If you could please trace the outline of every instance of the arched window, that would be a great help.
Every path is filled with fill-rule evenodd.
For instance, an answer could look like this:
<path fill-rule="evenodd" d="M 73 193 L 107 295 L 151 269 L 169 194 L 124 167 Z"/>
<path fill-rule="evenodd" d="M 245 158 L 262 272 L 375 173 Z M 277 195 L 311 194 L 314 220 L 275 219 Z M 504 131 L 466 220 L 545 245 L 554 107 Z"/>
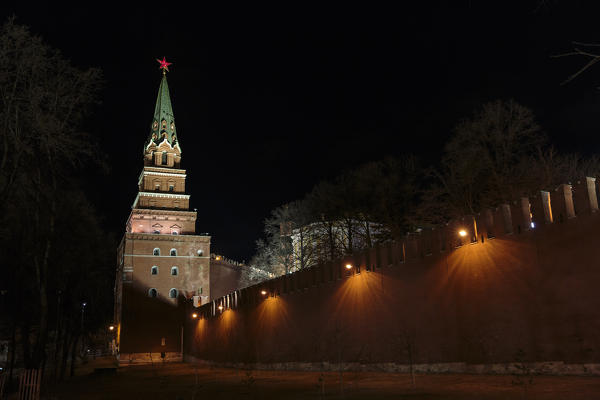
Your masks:
<path fill-rule="evenodd" d="M 153 251 L 153 255 L 156 256 L 160 256 L 160 250 L 159 248 L 155 248 Z"/>
<path fill-rule="evenodd" d="M 158 275 L 158 266 L 152 266 L 151 269 L 151 275 Z"/>
<path fill-rule="evenodd" d="M 156 298 L 158 293 L 157 294 L 157 290 L 154 288 L 150 288 L 148 292 L 148 296 L 152 298 Z"/>
<path fill-rule="evenodd" d="M 173 249 L 170 250 L 170 256 L 177 256 L 177 250 L 173 248 Z"/>
<path fill-rule="evenodd" d="M 178 275 L 178 268 L 177 266 L 173 266 L 171 269 L 171 275 L 176 276 Z"/>
<path fill-rule="evenodd" d="M 167 152 L 163 152 L 162 155 L 162 164 L 165 165 L 167 164 Z"/>
<path fill-rule="evenodd" d="M 171 289 L 170 289 L 169 293 L 169 297 L 172 298 L 176 298 L 178 297 L 178 293 L 177 289 L 173 288 Z"/>

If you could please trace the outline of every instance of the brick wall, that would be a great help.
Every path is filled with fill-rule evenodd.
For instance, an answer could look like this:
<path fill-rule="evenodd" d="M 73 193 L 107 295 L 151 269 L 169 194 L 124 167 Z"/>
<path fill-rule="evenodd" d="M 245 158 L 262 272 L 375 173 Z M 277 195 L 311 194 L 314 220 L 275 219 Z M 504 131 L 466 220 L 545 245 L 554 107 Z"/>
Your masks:
<path fill-rule="evenodd" d="M 200 315 L 199 319 L 186 318 L 186 353 L 198 359 L 220 362 L 285 363 L 298 362 L 400 363 L 488 363 L 507 363 L 520 359 L 532 361 L 560 360 L 569 363 L 591 363 L 600 361 L 600 304 L 600 262 L 597 249 L 600 242 L 600 215 L 594 212 L 595 188 L 589 192 L 587 182 L 572 186 L 572 196 L 563 188 L 544 196 L 525 199 L 476 216 L 476 231 L 471 217 L 442 228 L 426 231 L 336 262 L 318 266 L 231 293 L 195 310 Z M 464 239 L 457 234 L 462 228 L 469 232 Z M 548 217 L 549 205 L 553 211 L 551 222 Z"/>

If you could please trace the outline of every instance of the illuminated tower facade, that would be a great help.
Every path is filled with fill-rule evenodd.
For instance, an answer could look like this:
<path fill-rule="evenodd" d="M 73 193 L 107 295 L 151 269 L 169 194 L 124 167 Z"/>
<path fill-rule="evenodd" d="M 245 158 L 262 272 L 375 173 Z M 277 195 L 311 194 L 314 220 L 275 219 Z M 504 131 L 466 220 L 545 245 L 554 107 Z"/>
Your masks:
<path fill-rule="evenodd" d="M 182 360 L 184 301 L 207 302 L 209 297 L 210 271 L 210 236 L 195 235 L 197 212 L 189 210 L 190 196 L 185 193 L 186 171 L 181 168 L 182 151 L 177 132 L 166 75 L 169 64 L 163 59 L 160 66 L 163 70 L 149 135 L 144 145 L 143 154 L 144 165 L 138 181 L 138 193 L 133 203 L 131 213 L 126 224 L 126 231 L 118 248 L 117 271 L 115 289 L 115 305 L 116 345 L 121 364 L 166 360 Z"/>

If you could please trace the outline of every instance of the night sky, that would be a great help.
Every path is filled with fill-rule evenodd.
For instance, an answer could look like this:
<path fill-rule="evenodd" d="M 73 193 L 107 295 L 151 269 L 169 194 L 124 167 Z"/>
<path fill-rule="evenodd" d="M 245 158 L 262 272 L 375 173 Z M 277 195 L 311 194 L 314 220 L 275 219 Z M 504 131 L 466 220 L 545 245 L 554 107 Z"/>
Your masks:
<path fill-rule="evenodd" d="M 587 61 L 582 57 L 554 59 L 549 56 L 571 50 L 571 41 L 600 42 L 598 11 L 573 1 L 549 1 L 529 2 L 450 2 L 444 6 L 425 1 L 422 8 L 371 9 L 313 8 L 304 5 L 294 9 L 250 8 L 240 9 L 229 3 L 222 9 L 199 8 L 195 10 L 173 9 L 166 4 L 129 9 L 104 5 L 88 9 L 86 1 L 73 8 L 26 5 L 2 10 L 3 21 L 11 14 L 80 67 L 101 67 L 106 81 L 101 102 L 86 127 L 99 141 L 112 169 L 107 176 L 92 174 L 95 184 L 88 193 L 103 215 L 106 227 L 120 238 L 137 190 L 137 180 L 142 167 L 142 146 L 148 135 L 161 73 L 155 59 L 165 56 L 172 64 L 168 78 L 192 207 L 198 209 L 198 231 L 212 234 L 212 251 L 240 260 L 249 260 L 262 230 L 262 221 L 274 207 L 304 196 L 317 182 L 365 162 L 408 153 L 419 155 L 425 165 L 436 163 L 453 126 L 486 101 L 512 98 L 533 109 L 552 142 L 562 151 L 597 152 L 600 144 L 600 65 L 564 87 L 559 84 Z"/>

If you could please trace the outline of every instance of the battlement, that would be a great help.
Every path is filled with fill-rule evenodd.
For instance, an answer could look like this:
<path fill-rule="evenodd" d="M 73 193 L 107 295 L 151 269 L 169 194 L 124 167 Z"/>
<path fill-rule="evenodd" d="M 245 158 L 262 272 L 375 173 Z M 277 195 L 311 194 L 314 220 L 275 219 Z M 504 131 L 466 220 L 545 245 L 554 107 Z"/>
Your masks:
<path fill-rule="evenodd" d="M 421 230 L 385 244 L 361 251 L 338 260 L 324 263 L 272 279 L 240 290 L 236 290 L 205 305 L 199 311 L 200 315 L 207 318 L 218 315 L 221 311 L 247 304 L 257 304 L 265 298 L 305 288 L 322 282 L 333 281 L 363 271 L 371 271 L 384 266 L 402 264 L 437 254 L 448 252 L 466 245 L 484 245 L 486 241 L 505 236 L 517 238 L 521 235 L 543 231 L 551 227 L 556 227 L 575 219 L 584 219 L 590 217 L 598 212 L 597 187 L 595 178 L 587 177 L 583 181 L 579 181 L 574 184 L 562 184 L 552 191 L 542 191 L 532 198 L 524 197 L 511 203 L 501 204 L 494 209 L 487 209 L 475 216 L 466 216 L 459 220 L 454 220 L 443 226 Z"/>

